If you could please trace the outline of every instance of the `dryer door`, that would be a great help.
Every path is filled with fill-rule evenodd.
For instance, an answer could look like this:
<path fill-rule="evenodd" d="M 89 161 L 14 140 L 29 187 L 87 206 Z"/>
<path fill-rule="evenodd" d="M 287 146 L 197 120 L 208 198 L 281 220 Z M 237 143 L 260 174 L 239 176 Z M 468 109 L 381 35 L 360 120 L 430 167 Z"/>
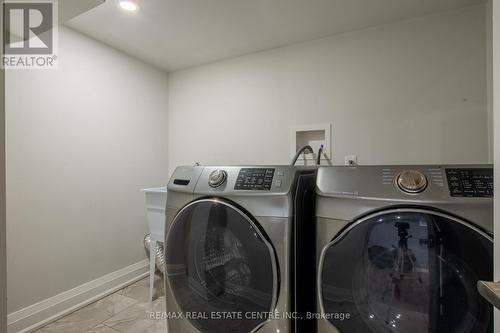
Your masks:
<path fill-rule="evenodd" d="M 490 237 L 472 226 L 456 218 L 432 211 L 416 209 L 398 209 L 375 214 L 354 223 L 323 250 L 320 266 L 319 287 L 321 308 L 326 319 L 342 332 L 384 333 L 388 332 L 415 333 L 429 332 L 450 333 L 471 333 L 492 332 L 492 308 L 477 292 L 476 284 L 478 280 L 491 279 L 493 275 L 493 244 Z"/>
<path fill-rule="evenodd" d="M 187 320 L 202 333 L 238 332 L 252 332 L 266 321 L 275 306 L 278 289 L 278 276 L 275 252 L 263 232 L 252 218 L 240 208 L 230 202 L 219 199 L 200 199 L 189 204 L 182 209 L 173 220 L 166 241 L 166 277 L 176 301 Z"/>

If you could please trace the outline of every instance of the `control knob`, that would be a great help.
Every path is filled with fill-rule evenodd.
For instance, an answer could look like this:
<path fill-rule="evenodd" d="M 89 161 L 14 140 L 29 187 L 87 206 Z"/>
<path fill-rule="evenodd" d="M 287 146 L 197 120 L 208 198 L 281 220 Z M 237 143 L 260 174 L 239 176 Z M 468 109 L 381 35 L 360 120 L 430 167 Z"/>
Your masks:
<path fill-rule="evenodd" d="M 419 193 L 425 190 L 428 184 L 426 176 L 422 173 L 418 171 L 414 170 L 406 170 L 402 172 L 397 176 L 397 184 L 400 189 L 405 192 L 410 193 Z"/>
<path fill-rule="evenodd" d="M 208 183 L 210 187 L 215 188 L 219 187 L 224 184 L 227 178 L 227 172 L 223 170 L 217 169 L 210 173 Z"/>

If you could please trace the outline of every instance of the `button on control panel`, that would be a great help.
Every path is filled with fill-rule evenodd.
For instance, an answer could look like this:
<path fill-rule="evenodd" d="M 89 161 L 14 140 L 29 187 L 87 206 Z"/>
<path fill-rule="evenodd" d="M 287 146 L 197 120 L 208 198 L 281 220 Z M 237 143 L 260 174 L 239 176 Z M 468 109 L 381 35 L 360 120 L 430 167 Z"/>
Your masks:
<path fill-rule="evenodd" d="M 275 168 L 242 168 L 239 172 L 234 189 L 237 190 L 271 190 L 272 183 L 275 171 Z"/>
<path fill-rule="evenodd" d="M 425 190 L 428 184 L 428 180 L 424 174 L 418 171 L 412 170 L 405 170 L 398 175 L 397 180 L 397 184 L 400 189 L 407 193 L 412 193 L 414 194 L 422 192 Z"/>
<path fill-rule="evenodd" d="M 446 174 L 451 197 L 493 197 L 493 169 L 489 168 L 471 168 L 469 169 L 446 169 Z"/>
<path fill-rule="evenodd" d="M 208 182 L 210 187 L 215 188 L 219 187 L 225 183 L 227 179 L 227 173 L 225 170 L 221 170 L 217 169 L 212 172 L 209 176 L 209 182 Z"/>

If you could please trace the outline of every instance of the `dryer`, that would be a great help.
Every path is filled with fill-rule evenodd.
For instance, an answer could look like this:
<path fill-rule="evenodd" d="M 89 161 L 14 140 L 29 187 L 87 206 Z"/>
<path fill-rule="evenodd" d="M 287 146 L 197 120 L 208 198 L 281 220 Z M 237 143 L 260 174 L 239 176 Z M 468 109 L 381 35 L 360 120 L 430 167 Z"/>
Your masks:
<path fill-rule="evenodd" d="M 478 280 L 492 281 L 493 275 L 493 170 L 491 165 L 451 165 L 447 166 L 383 166 L 327 167 L 318 169 L 316 210 L 317 258 L 318 267 L 317 280 L 318 311 L 316 315 L 318 332 L 373 333 L 390 332 L 413 333 L 429 332 L 450 333 L 475 333 L 492 332 L 493 313 L 492 306 L 479 295 L 475 286 Z"/>
<path fill-rule="evenodd" d="M 295 192 L 299 173 L 293 166 L 191 166 L 176 168 L 168 185 L 168 195 L 166 211 L 166 298 L 168 314 L 181 314 L 167 320 L 169 331 L 198 333 L 261 332 L 286 333 L 291 332 L 293 325 L 293 316 L 289 315 L 293 310 L 292 273 L 293 266 L 292 243 Z"/>

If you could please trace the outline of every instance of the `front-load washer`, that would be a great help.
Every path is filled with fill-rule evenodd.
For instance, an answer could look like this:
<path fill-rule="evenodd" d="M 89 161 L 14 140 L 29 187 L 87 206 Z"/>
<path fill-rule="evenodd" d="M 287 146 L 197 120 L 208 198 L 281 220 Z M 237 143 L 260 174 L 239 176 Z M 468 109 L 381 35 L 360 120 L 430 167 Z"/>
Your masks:
<path fill-rule="evenodd" d="M 318 269 L 317 291 L 319 310 L 317 314 L 318 332 L 373 333 L 391 332 L 412 333 L 432 332 L 447 333 L 475 333 L 492 332 L 493 308 L 479 295 L 476 286 L 478 280 L 492 281 L 493 275 L 493 171 L 491 166 L 452 166 L 385 166 L 327 167 L 318 169 L 316 213 Z"/>
<path fill-rule="evenodd" d="M 176 168 L 169 182 L 166 211 L 166 285 L 167 323 L 170 332 L 215 333 L 241 332 L 287 333 L 293 330 L 293 273 L 292 237 L 295 193 L 300 172 L 293 166 L 190 166 Z"/>

